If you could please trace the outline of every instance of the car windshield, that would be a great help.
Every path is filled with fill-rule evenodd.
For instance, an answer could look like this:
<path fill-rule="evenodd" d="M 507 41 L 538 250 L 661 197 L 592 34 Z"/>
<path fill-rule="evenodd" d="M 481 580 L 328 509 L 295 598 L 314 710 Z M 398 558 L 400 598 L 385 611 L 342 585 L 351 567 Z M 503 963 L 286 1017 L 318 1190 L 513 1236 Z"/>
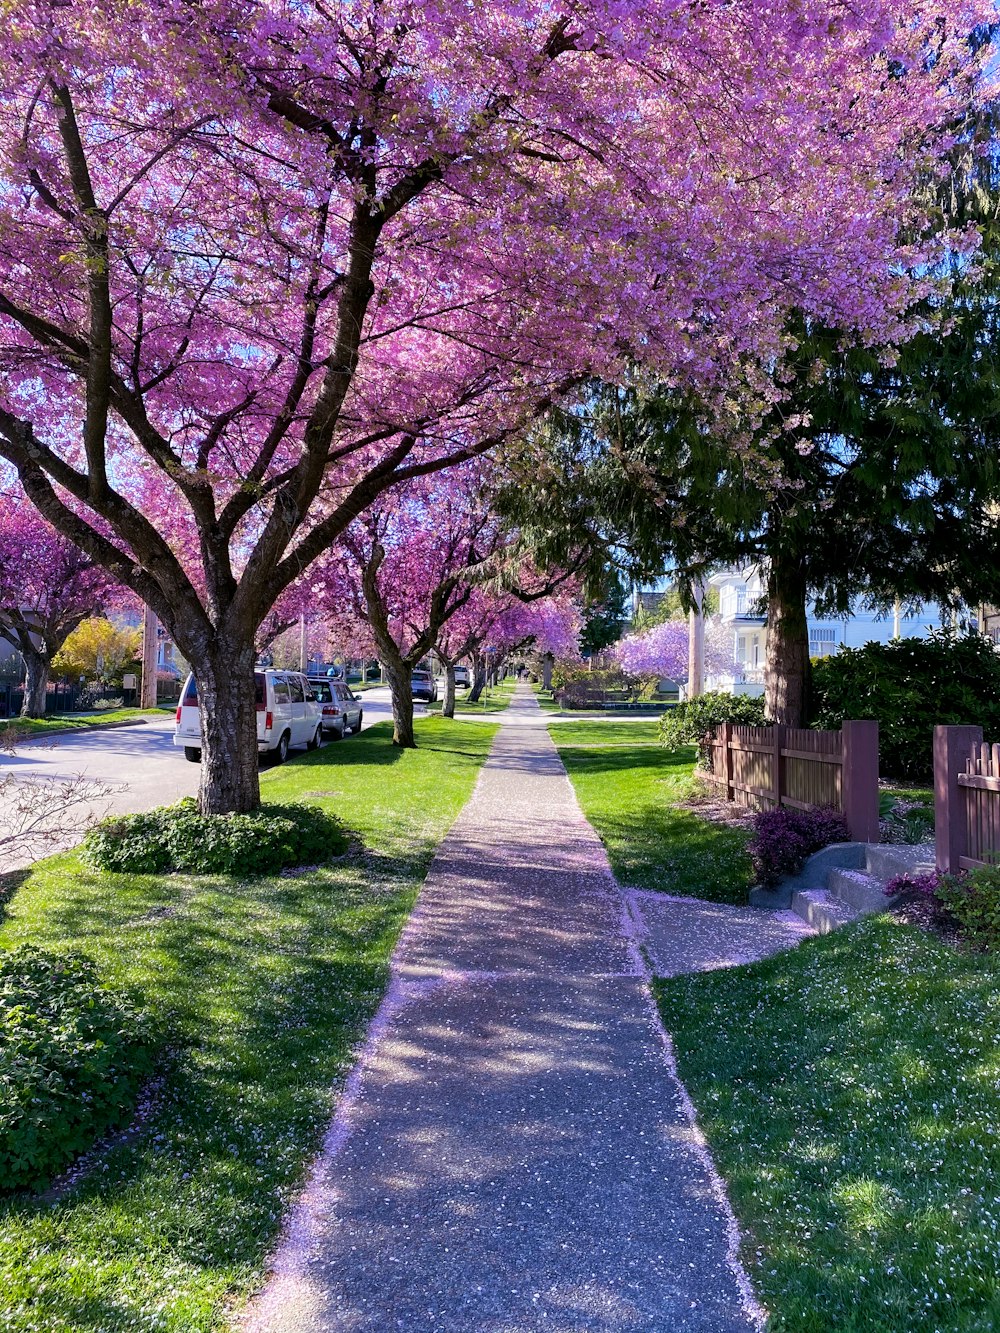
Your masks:
<path fill-rule="evenodd" d="M 412 679 L 417 682 L 425 682 L 430 680 L 430 675 L 426 672 L 422 672 L 414 671 L 412 674 Z"/>

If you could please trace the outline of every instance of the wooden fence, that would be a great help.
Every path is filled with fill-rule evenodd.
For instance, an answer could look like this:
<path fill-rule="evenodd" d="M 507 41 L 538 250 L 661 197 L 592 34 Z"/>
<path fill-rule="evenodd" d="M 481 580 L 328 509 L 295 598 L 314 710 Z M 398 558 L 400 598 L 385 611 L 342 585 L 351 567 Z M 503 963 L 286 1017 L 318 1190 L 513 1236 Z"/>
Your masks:
<path fill-rule="evenodd" d="M 1000 862 L 1000 744 L 985 744 L 981 728 L 972 726 L 937 726 L 934 733 L 935 814 L 937 868 L 944 873 Z"/>
<path fill-rule="evenodd" d="M 854 840 L 867 842 L 879 840 L 878 805 L 878 723 L 873 721 L 849 721 L 838 731 L 819 731 L 781 726 L 755 727 L 727 723 L 716 729 L 711 739 L 711 778 L 723 789 L 726 799 L 755 810 L 782 805 L 800 809 L 832 807 L 844 813 Z"/>

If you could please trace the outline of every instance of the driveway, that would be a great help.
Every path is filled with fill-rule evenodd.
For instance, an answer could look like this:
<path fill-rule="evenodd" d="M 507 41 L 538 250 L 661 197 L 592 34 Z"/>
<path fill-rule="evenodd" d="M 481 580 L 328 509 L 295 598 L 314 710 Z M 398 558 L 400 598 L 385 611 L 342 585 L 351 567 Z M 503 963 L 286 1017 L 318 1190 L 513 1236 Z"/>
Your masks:
<path fill-rule="evenodd" d="M 81 823 L 90 816 L 100 817 L 109 813 L 133 813 L 198 793 L 199 767 L 186 761 L 181 750 L 173 747 L 174 712 L 164 711 L 161 717 L 151 717 L 140 725 L 66 733 L 23 743 L 13 756 L 0 755 L 0 778 L 10 774 L 26 778 L 64 782 L 81 775 L 115 787 L 108 798 L 80 810 Z M 363 693 L 363 729 L 392 717 L 389 687 L 380 687 Z M 34 858 L 29 855 L 14 857 L 1 854 L 0 873 L 21 868 Z M 60 847 L 72 845 L 79 838 L 61 840 Z M 0 825 L 3 821 L 4 807 L 0 800 Z M 333 744 L 351 745 L 350 738 Z M 417 715 L 426 710 L 417 705 Z"/>

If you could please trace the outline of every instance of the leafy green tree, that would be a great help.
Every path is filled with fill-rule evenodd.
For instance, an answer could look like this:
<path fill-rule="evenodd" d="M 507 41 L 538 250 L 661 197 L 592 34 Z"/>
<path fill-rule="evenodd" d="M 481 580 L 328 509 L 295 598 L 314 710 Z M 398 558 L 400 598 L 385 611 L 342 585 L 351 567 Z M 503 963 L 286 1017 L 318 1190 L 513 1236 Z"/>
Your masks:
<path fill-rule="evenodd" d="M 977 158 L 950 183 L 952 195 L 941 203 L 942 219 L 979 223 L 983 244 L 976 264 L 955 255 L 946 296 L 931 292 L 914 318 L 915 333 L 894 352 L 848 343 L 841 332 L 800 316 L 789 324 L 786 355 L 773 369 L 774 400 L 750 401 L 750 378 L 730 411 L 639 380 L 627 387 L 596 386 L 584 408 L 555 414 L 527 445 L 516 500 L 544 528 L 535 541 L 554 560 L 568 542 L 614 551 L 633 578 L 672 567 L 686 601 L 694 582 L 718 564 L 759 564 L 767 575 L 766 706 L 770 719 L 801 726 L 808 716 L 810 670 L 806 607 L 813 598 L 822 614 L 846 614 L 856 597 L 876 606 L 932 600 L 945 606 L 1000 598 L 1000 528 L 993 515 L 1000 496 L 1000 227 L 992 161 Z"/>
<path fill-rule="evenodd" d="M 629 622 L 630 614 L 627 589 L 619 573 L 614 568 L 607 570 L 605 579 L 606 593 L 600 600 L 594 601 L 584 613 L 580 642 L 582 653 L 587 656 L 601 652 L 619 639 L 624 626 Z"/>

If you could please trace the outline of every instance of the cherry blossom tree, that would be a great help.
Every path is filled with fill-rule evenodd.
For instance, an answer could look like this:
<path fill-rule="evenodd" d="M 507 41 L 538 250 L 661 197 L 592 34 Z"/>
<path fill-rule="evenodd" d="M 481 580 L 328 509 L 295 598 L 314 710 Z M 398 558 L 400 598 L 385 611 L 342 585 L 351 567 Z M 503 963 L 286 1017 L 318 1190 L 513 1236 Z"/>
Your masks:
<path fill-rule="evenodd" d="M 933 171 L 943 127 L 969 96 L 970 26 L 993 16 L 986 0 L 871 0 L 735 5 L 728 0 L 476 0 L 334 0 L 314 6 L 265 0 L 74 0 L 6 0 L 0 49 L 0 448 L 44 517 L 152 607 L 193 667 L 202 703 L 202 810 L 249 810 L 259 801 L 252 677 L 256 633 L 276 600 L 386 489 L 491 449 L 590 374 L 613 380 L 628 353 L 640 353 L 660 374 L 720 384 L 733 358 L 774 358 L 792 305 L 867 339 L 893 339 L 930 257 L 898 243 L 912 217 L 912 171 Z"/>
<path fill-rule="evenodd" d="M 103 569 L 45 521 L 23 495 L 14 492 L 0 495 L 0 634 L 16 645 L 25 663 L 26 681 L 21 716 L 32 718 L 45 716 L 51 662 L 73 630 L 106 603 L 113 584 Z"/>
<path fill-rule="evenodd" d="M 613 656 L 624 672 L 634 678 L 659 676 L 678 681 L 687 680 L 689 657 L 689 629 L 688 620 L 667 620 L 647 630 L 623 637 L 613 648 Z M 716 616 L 705 622 L 705 670 L 716 675 L 735 670 L 733 633 Z"/>
<path fill-rule="evenodd" d="M 468 600 L 442 627 L 436 643 L 437 652 L 446 668 L 446 689 L 442 709 L 443 716 L 453 716 L 455 704 L 455 664 L 465 658 L 472 658 L 473 676 L 470 699 L 473 703 L 479 699 L 486 680 L 486 648 L 491 650 L 496 665 L 521 649 L 531 646 L 536 652 L 561 657 L 577 655 L 581 621 L 575 586 L 559 573 L 545 577 L 528 568 L 518 570 L 516 586 L 503 591 L 474 586 Z"/>

